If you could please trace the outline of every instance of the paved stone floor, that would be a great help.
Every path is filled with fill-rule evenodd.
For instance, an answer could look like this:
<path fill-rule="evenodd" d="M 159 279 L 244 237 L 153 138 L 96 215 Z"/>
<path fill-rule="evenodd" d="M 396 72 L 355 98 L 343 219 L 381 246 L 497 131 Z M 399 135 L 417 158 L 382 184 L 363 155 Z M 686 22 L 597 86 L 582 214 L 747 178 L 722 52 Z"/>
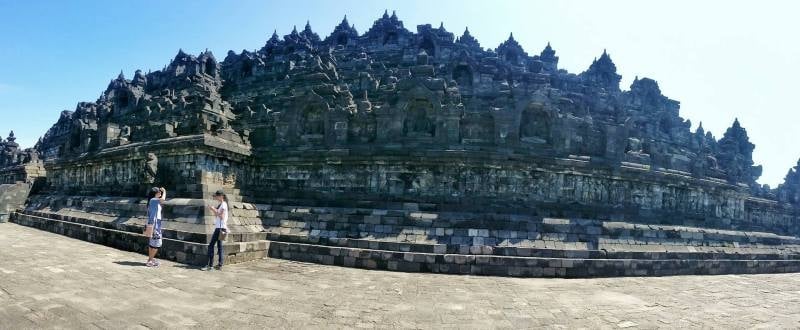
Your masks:
<path fill-rule="evenodd" d="M 40 328 L 180 328 L 188 327 L 263 328 L 559 328 L 800 328 L 800 274 L 733 276 L 694 276 L 650 278 L 560 279 L 523 279 L 382 272 L 299 263 L 272 259 L 228 266 L 223 272 L 205 272 L 164 261 L 159 269 L 143 267 L 144 256 L 8 223 L 0 226 L 0 329 Z"/>

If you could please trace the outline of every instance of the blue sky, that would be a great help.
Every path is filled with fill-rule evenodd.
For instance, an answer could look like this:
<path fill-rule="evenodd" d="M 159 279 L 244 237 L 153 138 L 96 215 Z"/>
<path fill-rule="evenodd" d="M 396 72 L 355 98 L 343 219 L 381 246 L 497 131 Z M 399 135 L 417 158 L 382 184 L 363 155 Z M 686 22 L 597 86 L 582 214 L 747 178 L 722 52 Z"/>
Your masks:
<path fill-rule="evenodd" d="M 761 182 L 775 186 L 800 156 L 800 107 L 795 100 L 800 74 L 800 45 L 798 41 L 800 2 L 784 1 L 536 1 L 206 1 L 32 1 L 0 0 L 0 91 L 0 133 L 4 136 L 13 128 L 21 145 L 29 147 L 56 121 L 61 110 L 73 110 L 78 101 L 94 101 L 121 69 L 130 79 L 135 69 L 154 70 L 164 67 L 180 48 L 195 54 L 207 48 L 222 60 L 228 50 L 259 49 L 276 28 L 281 36 L 310 20 L 314 31 L 325 37 L 345 14 L 362 34 L 386 9 L 393 10 L 411 31 L 419 24 L 444 22 L 445 28 L 460 35 L 466 25 L 484 47 L 495 47 L 512 33 L 529 54 L 538 53 L 549 40 L 560 58 L 560 67 L 579 74 L 606 48 L 623 76 L 622 87 L 627 89 L 634 76 L 655 78 L 666 96 L 681 101 L 681 115 L 711 131 L 718 139 L 737 116 L 755 144 L 754 160 L 765 167 Z"/>

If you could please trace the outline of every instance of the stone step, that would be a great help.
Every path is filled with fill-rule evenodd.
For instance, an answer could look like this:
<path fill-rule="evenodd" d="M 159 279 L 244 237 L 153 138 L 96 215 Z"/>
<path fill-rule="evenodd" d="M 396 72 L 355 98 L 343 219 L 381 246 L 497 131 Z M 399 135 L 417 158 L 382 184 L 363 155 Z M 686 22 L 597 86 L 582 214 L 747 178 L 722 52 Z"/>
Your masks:
<path fill-rule="evenodd" d="M 677 247 L 672 251 L 668 251 L 663 248 L 657 251 L 618 250 L 614 251 L 579 249 L 558 249 L 525 247 L 455 246 L 443 244 L 433 244 L 402 242 L 391 242 L 362 239 L 340 238 L 321 238 L 302 235 L 269 234 L 265 237 L 270 241 L 274 241 L 364 249 L 403 252 L 472 255 L 484 255 L 581 259 L 645 259 L 658 260 L 662 259 L 739 260 L 800 260 L 800 251 L 794 251 L 783 249 L 757 249 L 737 248 L 722 250 L 709 249 L 704 251 L 693 247 Z"/>
<path fill-rule="evenodd" d="M 604 230 L 578 233 L 549 232 L 547 227 L 526 231 L 514 231 L 472 228 L 428 228 L 399 225 L 345 224 L 334 221 L 309 221 L 281 220 L 262 224 L 263 230 L 270 233 L 297 235 L 326 238 L 349 238 L 404 242 L 419 242 L 455 245 L 520 246 L 563 249 L 617 249 L 621 246 L 638 245 L 643 248 L 647 245 L 670 246 L 684 246 L 730 248 L 749 247 L 758 248 L 762 247 L 771 248 L 778 246 L 790 249 L 800 250 L 800 241 L 796 237 L 780 236 L 768 233 L 725 231 L 711 231 L 698 228 L 654 228 L 647 232 L 631 231 L 611 235 Z M 238 219 L 242 223 L 251 223 L 246 220 Z M 252 228 L 258 228 L 257 224 L 251 224 Z"/>
<path fill-rule="evenodd" d="M 12 213 L 11 222 L 18 224 L 43 230 L 90 242 L 104 245 L 120 249 L 144 254 L 147 250 L 148 240 L 138 232 L 133 232 L 93 226 L 84 221 L 68 221 L 60 220 L 22 213 Z M 162 247 L 159 251 L 158 258 L 194 265 L 204 265 L 207 261 L 208 244 L 164 238 Z M 226 264 L 243 262 L 265 258 L 270 247 L 270 242 L 264 240 L 245 242 L 234 242 L 229 240 L 224 243 L 225 259 Z"/>
<path fill-rule="evenodd" d="M 509 239 L 537 239 L 538 235 L 550 234 L 563 237 L 556 240 L 579 241 L 618 240 L 622 243 L 632 239 L 647 241 L 671 240 L 681 244 L 716 242 L 726 242 L 730 245 L 739 244 L 800 245 L 800 238 L 766 232 L 684 226 L 645 224 L 589 219 L 565 219 L 491 213 L 477 213 L 427 212 L 356 208 L 344 208 L 304 207 L 289 205 L 244 204 L 234 205 L 232 213 L 240 222 L 252 225 L 260 224 L 266 228 L 288 228 L 292 230 L 319 230 L 335 236 L 347 236 L 349 232 L 366 232 L 380 237 L 389 234 L 409 233 L 430 237 L 480 237 L 498 240 Z"/>
<path fill-rule="evenodd" d="M 624 276 L 712 275 L 723 274 L 776 273 L 800 272 L 800 260 L 715 260 L 693 259 L 601 259 L 579 258 L 557 258 L 448 254 L 391 251 L 274 241 L 270 244 L 269 257 L 299 261 L 359 268 L 411 272 L 425 272 L 455 274 L 532 277 L 561 277 L 572 278 Z"/>
<path fill-rule="evenodd" d="M 41 211 L 27 210 L 20 210 L 17 214 L 29 215 L 53 220 L 76 223 L 94 227 L 138 234 L 142 233 L 144 229 L 144 218 L 139 222 L 112 222 L 99 220 L 81 216 L 69 216 L 61 214 Z M 164 237 L 183 241 L 199 243 L 203 244 L 209 241 L 209 235 L 169 229 L 163 229 L 162 233 Z M 90 215 L 96 217 L 99 215 Z"/>
<path fill-rule="evenodd" d="M 741 258 L 713 256 L 700 253 L 690 254 L 668 254 L 614 253 L 598 254 L 602 251 L 566 251 L 558 252 L 544 249 L 530 249 L 531 256 L 487 254 L 482 255 L 451 253 L 441 253 L 440 247 L 420 244 L 407 247 L 412 251 L 394 251 L 381 249 L 391 245 L 377 245 L 378 249 L 351 247 L 365 244 L 364 240 L 344 241 L 346 246 L 334 246 L 283 241 L 269 241 L 262 240 L 249 242 L 225 242 L 225 248 L 229 264 L 262 258 L 267 255 L 278 258 L 353 267 L 402 271 L 419 271 L 456 274 L 553 277 L 642 276 L 792 272 L 800 272 L 800 261 L 789 255 L 758 255 L 759 260 L 750 260 L 751 256 L 742 254 Z M 65 221 L 21 213 L 13 213 L 12 222 L 92 242 L 132 251 L 145 252 L 146 241 L 141 234 L 94 226 L 78 221 Z M 166 259 L 197 265 L 204 263 L 208 245 L 166 238 L 160 256 Z M 427 249 L 435 253 L 415 252 Z M 303 239 L 299 236 L 291 239 Z"/>

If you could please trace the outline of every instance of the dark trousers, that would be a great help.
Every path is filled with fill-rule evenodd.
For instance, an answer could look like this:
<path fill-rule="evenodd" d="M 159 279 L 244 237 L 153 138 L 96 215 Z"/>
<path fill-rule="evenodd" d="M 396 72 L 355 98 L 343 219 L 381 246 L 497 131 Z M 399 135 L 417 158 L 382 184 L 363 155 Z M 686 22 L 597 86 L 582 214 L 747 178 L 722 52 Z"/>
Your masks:
<path fill-rule="evenodd" d="M 216 228 L 213 234 L 210 242 L 208 248 L 208 266 L 213 266 L 214 250 L 214 245 L 216 244 L 218 248 L 219 261 L 219 265 L 222 266 L 224 258 L 223 243 L 219 238 L 221 230 L 220 228 Z"/>

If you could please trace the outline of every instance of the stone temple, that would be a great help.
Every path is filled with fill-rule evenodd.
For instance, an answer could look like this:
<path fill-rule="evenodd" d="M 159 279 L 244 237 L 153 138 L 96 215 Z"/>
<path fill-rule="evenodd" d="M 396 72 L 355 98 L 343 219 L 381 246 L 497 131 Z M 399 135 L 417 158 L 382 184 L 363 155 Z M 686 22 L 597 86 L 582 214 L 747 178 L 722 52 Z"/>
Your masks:
<path fill-rule="evenodd" d="M 780 272 L 800 272 L 800 166 L 790 171 L 784 184 L 775 189 L 755 183 L 762 170 L 752 160 L 753 145 L 738 120 L 718 139 L 679 116 L 679 102 L 663 96 L 655 80 L 639 77 L 624 91 L 611 56 L 605 51 L 578 75 L 559 68 L 557 52 L 549 44 L 539 53 L 526 50 L 512 36 L 492 50 L 484 47 L 466 30 L 458 37 L 443 26 L 418 25 L 412 33 L 395 14 L 385 13 L 362 35 L 345 18 L 328 37 L 320 37 L 308 24 L 282 37 L 274 33 L 258 51 L 228 52 L 223 60 L 206 51 L 194 56 L 181 51 L 161 70 L 113 79 L 96 102 L 80 102 L 74 111 L 64 111 L 33 149 L 20 150 L 11 134 L 0 147 L 3 219 L 122 249 L 144 251 L 145 191 L 154 184 L 168 189 L 163 257 L 190 264 L 202 264 L 214 219 L 206 207 L 214 190 L 225 189 L 232 202 L 231 234 L 226 243 L 229 260 L 237 262 L 270 257 L 363 268 L 464 274 L 569 277 Z"/>

